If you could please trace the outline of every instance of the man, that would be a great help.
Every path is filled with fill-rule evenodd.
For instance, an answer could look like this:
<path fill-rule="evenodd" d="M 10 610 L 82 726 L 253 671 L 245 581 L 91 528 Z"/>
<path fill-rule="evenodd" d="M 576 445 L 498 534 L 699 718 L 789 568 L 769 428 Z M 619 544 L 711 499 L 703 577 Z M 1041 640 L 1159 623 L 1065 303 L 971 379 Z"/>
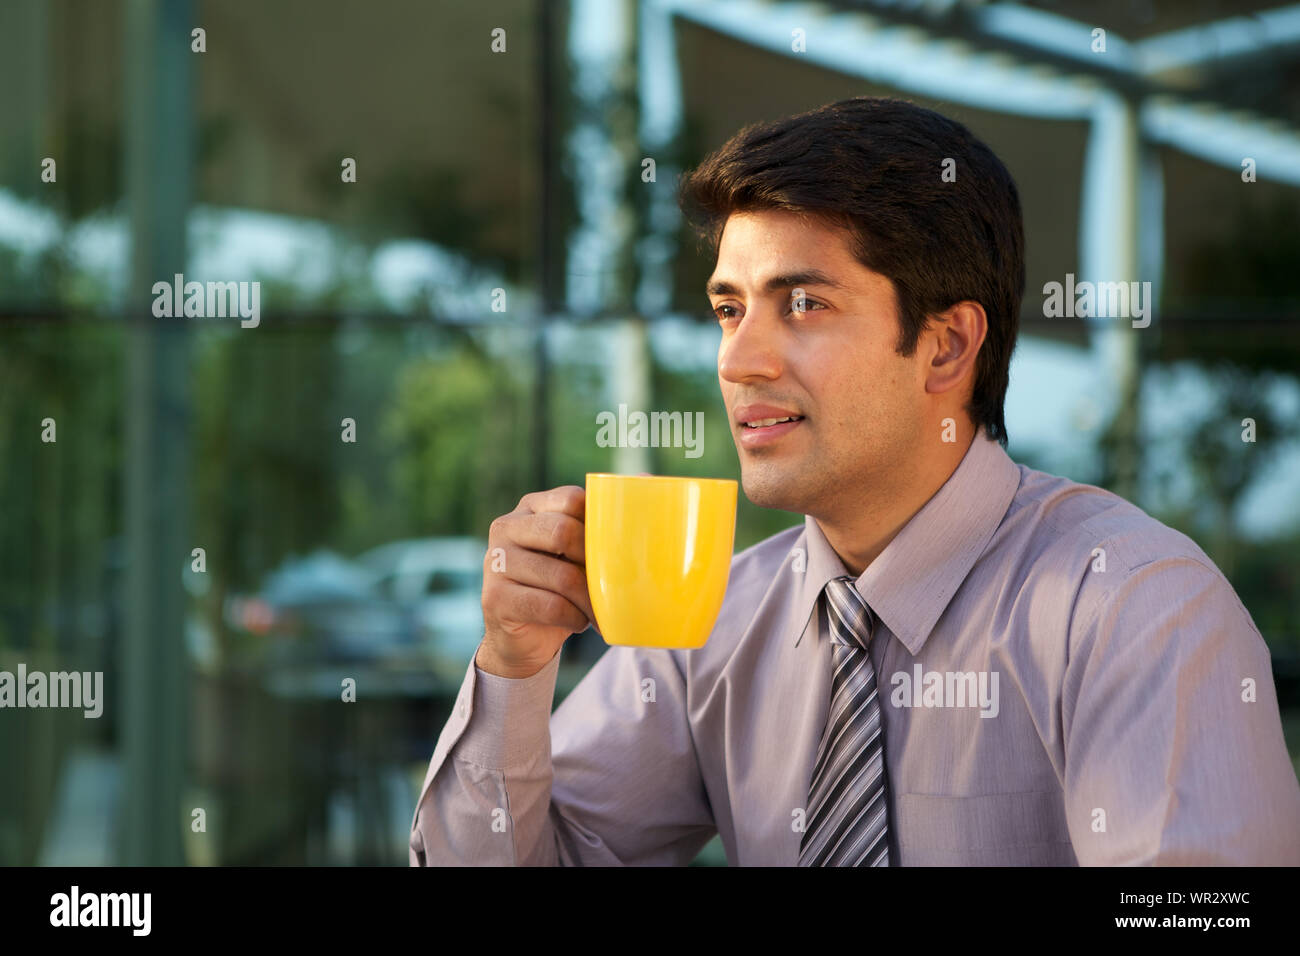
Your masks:
<path fill-rule="evenodd" d="M 739 133 L 682 181 L 682 200 L 718 257 L 707 291 L 722 331 L 717 371 L 750 500 L 805 515 L 805 522 L 735 555 L 725 601 L 707 646 L 691 651 L 611 647 L 551 716 L 560 645 L 594 619 L 583 574 L 583 489 L 568 486 L 528 495 L 490 527 L 488 555 L 504 553 L 506 572 L 485 561 L 484 636 L 433 756 L 412 825 L 411 864 L 687 864 L 716 832 L 732 865 L 1300 864 L 1300 789 L 1285 748 L 1266 644 L 1225 578 L 1196 544 L 1111 493 L 1017 465 L 1006 455 L 1002 409 L 1024 284 L 1023 231 L 1017 189 L 1000 160 L 957 122 L 902 101 L 859 97 Z"/>

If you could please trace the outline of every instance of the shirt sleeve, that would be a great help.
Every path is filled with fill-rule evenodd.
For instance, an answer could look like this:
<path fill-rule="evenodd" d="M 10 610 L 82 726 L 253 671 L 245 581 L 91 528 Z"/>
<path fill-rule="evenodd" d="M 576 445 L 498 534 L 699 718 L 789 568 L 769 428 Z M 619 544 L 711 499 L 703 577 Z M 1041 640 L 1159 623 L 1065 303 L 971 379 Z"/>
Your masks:
<path fill-rule="evenodd" d="M 471 662 L 454 711 L 439 738 L 416 810 L 410 840 L 410 865 L 682 865 L 690 862 L 715 831 L 686 712 L 685 682 L 672 654 L 664 649 L 609 648 L 551 715 L 560 653 L 537 674 L 519 681 L 484 673 Z"/>
<path fill-rule="evenodd" d="M 1216 570 L 1192 558 L 1167 558 L 1136 567 L 1098 599 L 1082 631 L 1072 637 L 1062 700 L 1067 823 L 1078 861 L 1084 865 L 1295 865 L 1300 863 L 1300 788 L 1284 742 L 1267 645 L 1226 579 Z"/>

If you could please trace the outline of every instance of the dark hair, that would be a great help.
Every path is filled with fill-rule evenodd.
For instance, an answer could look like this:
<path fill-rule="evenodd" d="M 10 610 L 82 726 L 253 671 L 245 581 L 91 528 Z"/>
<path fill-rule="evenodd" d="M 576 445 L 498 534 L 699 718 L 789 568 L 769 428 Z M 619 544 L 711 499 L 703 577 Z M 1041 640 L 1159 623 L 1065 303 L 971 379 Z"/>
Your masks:
<path fill-rule="evenodd" d="M 900 307 L 899 355 L 911 356 L 930 316 L 966 299 L 980 302 L 988 316 L 988 329 L 977 359 L 971 398 L 965 408 L 972 421 L 1005 447 L 1007 440 L 1003 410 L 1025 281 L 1023 224 L 1017 187 L 1001 160 L 964 126 L 936 112 L 899 99 L 860 96 L 776 121 L 746 126 L 680 180 L 678 199 L 689 224 L 716 254 L 725 222 L 732 213 L 779 209 L 814 215 L 849 230 L 853 254 L 862 264 L 892 280 Z M 945 166 L 955 172 L 955 182 L 942 177 Z"/>

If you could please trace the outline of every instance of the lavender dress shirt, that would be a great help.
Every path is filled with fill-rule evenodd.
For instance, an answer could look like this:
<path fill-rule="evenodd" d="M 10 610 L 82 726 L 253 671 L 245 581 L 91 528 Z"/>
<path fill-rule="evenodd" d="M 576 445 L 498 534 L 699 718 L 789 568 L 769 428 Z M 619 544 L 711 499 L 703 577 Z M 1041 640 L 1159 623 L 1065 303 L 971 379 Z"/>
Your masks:
<path fill-rule="evenodd" d="M 981 430 L 953 474 L 855 582 L 880 621 L 869 651 L 878 678 L 888 788 L 890 857 L 895 865 L 1300 865 L 1300 786 L 1285 747 L 1267 646 L 1228 581 L 1195 543 L 1112 493 L 1019 465 Z M 717 833 L 731 865 L 796 865 L 809 782 L 830 703 L 832 644 L 816 609 L 825 582 L 847 571 L 811 517 L 735 555 L 724 604 L 706 647 L 689 651 L 611 647 L 551 714 L 560 653 L 536 675 L 518 681 L 484 673 L 471 660 L 455 708 L 437 743 L 411 823 L 411 865 L 684 865 Z"/>

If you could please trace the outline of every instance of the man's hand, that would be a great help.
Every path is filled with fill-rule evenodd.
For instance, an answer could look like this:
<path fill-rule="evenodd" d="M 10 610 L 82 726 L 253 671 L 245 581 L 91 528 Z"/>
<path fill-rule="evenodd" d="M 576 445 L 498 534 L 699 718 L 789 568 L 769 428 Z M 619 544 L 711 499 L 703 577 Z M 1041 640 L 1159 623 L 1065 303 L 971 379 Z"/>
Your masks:
<path fill-rule="evenodd" d="M 585 630 L 595 620 L 587 589 L 585 563 L 585 489 L 571 485 L 525 495 L 512 513 L 495 518 L 489 529 L 482 598 L 485 633 L 474 662 L 482 671 L 518 680 L 536 674 L 551 660 L 569 635 Z"/>

